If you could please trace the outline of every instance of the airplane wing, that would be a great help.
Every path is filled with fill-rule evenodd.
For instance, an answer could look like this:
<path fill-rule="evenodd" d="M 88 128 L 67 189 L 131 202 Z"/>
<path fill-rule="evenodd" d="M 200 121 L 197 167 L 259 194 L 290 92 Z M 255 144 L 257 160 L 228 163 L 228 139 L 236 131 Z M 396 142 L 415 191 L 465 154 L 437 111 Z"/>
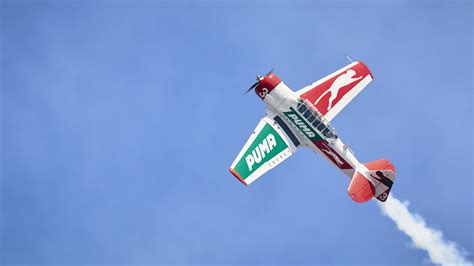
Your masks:
<path fill-rule="evenodd" d="M 262 118 L 233 163 L 230 168 L 230 172 L 245 185 L 248 185 L 254 181 L 265 173 L 279 164 L 296 152 L 300 144 L 299 140 L 283 120 L 283 118 L 269 114 Z"/>
<path fill-rule="evenodd" d="M 330 121 L 374 78 L 367 66 L 363 62 L 357 61 L 307 86 L 296 92 L 301 98 L 306 99 L 313 103 L 321 114 L 329 121 Z"/>

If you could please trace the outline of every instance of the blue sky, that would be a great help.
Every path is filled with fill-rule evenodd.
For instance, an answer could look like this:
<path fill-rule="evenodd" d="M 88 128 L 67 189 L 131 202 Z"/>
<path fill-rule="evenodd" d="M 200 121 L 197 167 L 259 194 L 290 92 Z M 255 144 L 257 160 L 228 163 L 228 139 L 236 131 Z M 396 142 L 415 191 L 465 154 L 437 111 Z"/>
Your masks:
<path fill-rule="evenodd" d="M 3 263 L 61 264 L 258 263 L 364 264 L 373 263 L 421 264 L 427 261 L 426 253 L 411 247 L 410 240 L 382 215 L 374 202 L 355 204 L 347 195 L 348 179 L 318 155 L 304 149 L 246 189 L 228 171 L 229 166 L 264 113 L 265 105 L 253 94 L 243 94 L 258 73 L 264 73 L 272 68 L 292 88 L 296 90 L 346 65 L 346 54 L 367 64 L 376 78 L 333 122 L 342 140 L 349 143 L 361 162 L 389 158 L 397 168 L 398 175 L 392 192 L 399 198 L 410 201 L 410 209 L 421 214 L 430 226 L 440 229 L 448 239 L 473 253 L 473 157 L 472 3 L 468 1 L 436 2 L 393 1 L 381 4 L 373 2 L 232 2 L 104 2 L 96 5 L 90 2 L 53 3 L 1 1 L 1 65 L 1 259 Z"/>

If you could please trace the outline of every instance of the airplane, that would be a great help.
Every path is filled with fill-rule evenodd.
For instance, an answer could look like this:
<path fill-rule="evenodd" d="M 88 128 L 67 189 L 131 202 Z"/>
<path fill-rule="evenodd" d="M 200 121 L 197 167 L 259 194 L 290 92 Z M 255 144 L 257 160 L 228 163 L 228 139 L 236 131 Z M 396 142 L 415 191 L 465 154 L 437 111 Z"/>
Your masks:
<path fill-rule="evenodd" d="M 307 147 L 320 154 L 339 169 L 351 179 L 347 191 L 352 200 L 359 203 L 366 202 L 375 197 L 379 201 L 383 202 L 387 199 L 395 179 L 396 171 L 394 166 L 390 161 L 382 159 L 366 163 L 360 163 L 348 145 L 343 143 L 330 121 L 373 80 L 373 75 L 365 64 L 360 61 L 356 61 L 321 79 L 295 92 L 290 89 L 272 70 L 264 76 L 257 75 L 257 81 L 247 91 L 255 90 L 256 94 L 268 105 L 265 114 L 228 170 L 241 182 L 247 186 L 271 169 L 275 167 L 291 156 L 301 147 Z"/>

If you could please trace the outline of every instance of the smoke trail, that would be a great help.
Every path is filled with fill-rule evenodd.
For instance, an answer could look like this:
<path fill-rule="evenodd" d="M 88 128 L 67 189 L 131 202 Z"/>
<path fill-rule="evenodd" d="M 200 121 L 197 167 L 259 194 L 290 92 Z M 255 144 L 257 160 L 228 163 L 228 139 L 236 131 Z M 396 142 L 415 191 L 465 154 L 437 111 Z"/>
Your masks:
<path fill-rule="evenodd" d="M 419 215 L 410 213 L 408 209 L 408 202 L 403 202 L 392 196 L 389 197 L 385 203 L 377 202 L 383 214 L 392 219 L 396 224 L 399 230 L 403 232 L 410 237 L 415 247 L 427 251 L 432 263 L 447 265 L 474 265 L 468 261 L 463 250 L 459 248 L 457 244 L 448 240 L 444 240 L 442 232 L 427 226 L 423 218 Z"/>

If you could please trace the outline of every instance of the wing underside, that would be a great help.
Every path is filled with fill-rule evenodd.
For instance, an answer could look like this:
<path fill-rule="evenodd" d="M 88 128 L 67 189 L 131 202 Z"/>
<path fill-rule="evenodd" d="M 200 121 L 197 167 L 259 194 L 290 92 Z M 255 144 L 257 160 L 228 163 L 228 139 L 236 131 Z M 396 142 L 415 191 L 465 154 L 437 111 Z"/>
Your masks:
<path fill-rule="evenodd" d="M 309 100 L 328 121 L 330 121 L 374 78 L 367 66 L 363 62 L 357 61 L 301 89 L 297 93 L 301 98 Z"/>
<path fill-rule="evenodd" d="M 291 131 L 285 123 L 279 116 L 271 117 L 268 115 L 261 119 L 257 126 L 232 164 L 230 168 L 231 173 L 244 184 L 248 185 L 268 171 L 276 166 L 288 158 L 297 150 L 300 143 L 297 137 Z"/>

